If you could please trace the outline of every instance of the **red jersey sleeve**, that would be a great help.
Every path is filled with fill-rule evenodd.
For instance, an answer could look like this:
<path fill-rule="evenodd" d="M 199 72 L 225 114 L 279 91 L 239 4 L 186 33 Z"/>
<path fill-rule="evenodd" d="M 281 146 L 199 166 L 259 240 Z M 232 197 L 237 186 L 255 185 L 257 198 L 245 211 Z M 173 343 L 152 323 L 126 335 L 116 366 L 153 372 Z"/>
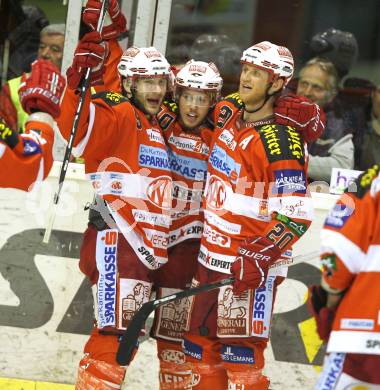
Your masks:
<path fill-rule="evenodd" d="M 0 187 L 9 188 L 13 188 L 28 191 L 32 189 L 32 185 L 37 181 L 41 181 L 45 179 L 49 173 L 53 163 L 52 148 L 54 141 L 54 132 L 52 125 L 41 119 L 33 119 L 33 116 L 26 124 L 26 132 L 20 136 L 20 141 L 14 150 L 0 142 Z M 12 172 L 11 176 L 8 172 Z"/>

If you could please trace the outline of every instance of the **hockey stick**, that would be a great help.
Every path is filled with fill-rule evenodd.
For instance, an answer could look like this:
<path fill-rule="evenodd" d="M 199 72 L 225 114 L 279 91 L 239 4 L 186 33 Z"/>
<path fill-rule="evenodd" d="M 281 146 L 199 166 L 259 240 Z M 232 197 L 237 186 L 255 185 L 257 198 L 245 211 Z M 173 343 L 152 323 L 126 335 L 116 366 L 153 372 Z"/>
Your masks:
<path fill-rule="evenodd" d="M 85 96 L 89 86 L 91 71 L 91 67 L 87 68 L 83 79 L 80 85 L 80 91 L 78 105 L 75 114 L 68 142 L 66 147 L 63 161 L 61 167 L 58 186 L 58 189 L 54 196 L 53 204 L 50 211 L 50 215 L 43 239 L 43 243 L 47 244 L 49 241 L 56 214 L 61 191 L 63 186 L 74 142 L 85 98 Z M 99 32 L 102 30 L 106 13 L 108 9 L 109 0 L 103 0 L 102 6 L 100 12 L 96 30 Z"/>
<path fill-rule="evenodd" d="M 119 365 L 124 366 L 130 363 L 134 349 L 138 346 L 138 339 L 141 331 L 145 324 L 145 323 L 149 316 L 154 310 L 163 305 L 176 300 L 192 296 L 204 292 L 216 289 L 234 283 L 234 277 L 227 278 L 217 282 L 189 289 L 164 297 L 144 303 L 140 309 L 135 314 L 128 325 L 121 338 L 117 352 L 116 359 Z M 293 258 L 293 262 L 289 265 L 296 263 L 309 261 L 320 254 L 317 250 L 304 255 L 300 255 Z M 271 267 L 276 268 L 276 263 Z M 278 262 L 283 266 L 282 262 Z"/>

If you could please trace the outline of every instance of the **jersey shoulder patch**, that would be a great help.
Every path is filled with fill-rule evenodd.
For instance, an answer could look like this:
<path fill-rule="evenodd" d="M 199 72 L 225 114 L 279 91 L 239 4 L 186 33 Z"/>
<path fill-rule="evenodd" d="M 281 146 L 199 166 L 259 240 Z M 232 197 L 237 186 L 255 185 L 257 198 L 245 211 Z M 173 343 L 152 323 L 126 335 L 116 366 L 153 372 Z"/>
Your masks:
<path fill-rule="evenodd" d="M 357 198 L 362 199 L 365 195 L 371 188 L 374 180 L 378 177 L 380 167 L 376 164 L 371 167 L 358 176 L 354 183 L 356 184 L 356 191 L 349 190 L 353 187 L 349 186 L 350 187 L 344 191 L 346 192 L 350 191 L 349 192 L 354 194 Z"/>
<path fill-rule="evenodd" d="M 227 96 L 226 96 L 224 100 L 228 102 L 233 104 L 236 108 L 240 109 L 243 107 L 243 103 L 238 92 L 236 92 L 231 94 Z"/>
<path fill-rule="evenodd" d="M 290 126 L 286 126 L 274 124 L 259 126 L 257 129 L 266 152 L 268 159 L 270 163 L 283 160 L 297 160 L 301 165 L 305 164 L 304 142 L 299 133 Z"/>
<path fill-rule="evenodd" d="M 167 110 L 177 115 L 179 113 L 179 109 L 177 103 L 175 101 L 171 100 L 164 100 L 163 105 Z"/>
<path fill-rule="evenodd" d="M 111 106 L 115 106 L 125 102 L 129 102 L 128 98 L 116 92 L 110 91 L 103 91 L 92 95 L 92 99 L 100 99 L 104 101 L 107 105 Z"/>

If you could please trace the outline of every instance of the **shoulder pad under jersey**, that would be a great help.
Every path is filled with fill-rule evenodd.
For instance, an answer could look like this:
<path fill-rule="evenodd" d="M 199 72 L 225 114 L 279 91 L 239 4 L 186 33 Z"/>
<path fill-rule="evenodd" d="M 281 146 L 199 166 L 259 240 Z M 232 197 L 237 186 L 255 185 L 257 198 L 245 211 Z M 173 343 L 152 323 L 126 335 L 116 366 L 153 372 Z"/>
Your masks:
<path fill-rule="evenodd" d="M 270 163 L 283 160 L 297 160 L 301 165 L 305 165 L 304 141 L 298 132 L 291 127 L 275 124 L 259 126 L 257 129 L 266 152 L 266 154 Z"/>
<path fill-rule="evenodd" d="M 344 191 L 346 192 L 350 191 L 349 192 L 353 194 L 358 198 L 362 199 L 369 190 L 371 187 L 373 180 L 378 176 L 379 172 L 379 165 L 376 164 L 371 167 L 358 176 L 354 183 L 356 184 L 356 191 L 352 191 L 352 189 L 351 185 Z"/>
<path fill-rule="evenodd" d="M 235 92 L 225 97 L 224 100 L 233 104 L 236 108 L 240 109 L 243 107 L 243 103 L 238 92 Z"/>
<path fill-rule="evenodd" d="M 92 99 L 100 99 L 102 100 L 109 105 L 112 106 L 118 105 L 125 102 L 129 102 L 128 98 L 116 92 L 110 91 L 103 91 L 92 95 Z"/>

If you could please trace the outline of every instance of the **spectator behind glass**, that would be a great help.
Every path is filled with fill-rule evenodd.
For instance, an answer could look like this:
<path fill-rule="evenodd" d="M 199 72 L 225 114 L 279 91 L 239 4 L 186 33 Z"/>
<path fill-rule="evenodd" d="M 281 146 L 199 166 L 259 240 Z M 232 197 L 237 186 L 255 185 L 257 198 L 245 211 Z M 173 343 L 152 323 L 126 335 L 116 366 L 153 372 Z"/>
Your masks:
<path fill-rule="evenodd" d="M 331 62 L 326 59 L 316 57 L 307 62 L 300 72 L 297 90 L 297 94 L 308 98 L 323 108 L 326 114 L 326 127 L 324 132 L 320 138 L 308 146 L 310 157 L 308 174 L 311 180 L 320 180 L 330 182 L 331 172 L 333 167 L 341 168 L 352 169 L 354 165 L 354 146 L 352 140 L 352 134 L 353 130 L 352 121 L 349 114 L 341 105 L 336 97 L 338 90 L 339 77 L 335 67 Z"/>
<path fill-rule="evenodd" d="M 380 85 L 378 85 L 376 89 L 372 92 L 371 97 L 372 102 L 368 117 L 367 128 L 364 134 L 362 144 L 361 142 L 359 157 L 357 163 L 356 168 L 360 170 L 365 170 L 371 167 L 371 166 L 380 162 Z"/>
<path fill-rule="evenodd" d="M 18 93 L 21 83 L 29 76 L 25 72 L 23 75 L 12 79 L 7 82 L 0 92 L 0 115 L 13 130 L 18 130 L 21 134 L 24 130 L 25 122 L 29 115 L 23 110 Z M 37 59 L 44 59 L 50 61 L 59 69 L 61 65 L 63 53 L 65 28 L 65 24 L 53 24 L 47 26 L 41 30 L 39 47 L 37 54 Z"/>

